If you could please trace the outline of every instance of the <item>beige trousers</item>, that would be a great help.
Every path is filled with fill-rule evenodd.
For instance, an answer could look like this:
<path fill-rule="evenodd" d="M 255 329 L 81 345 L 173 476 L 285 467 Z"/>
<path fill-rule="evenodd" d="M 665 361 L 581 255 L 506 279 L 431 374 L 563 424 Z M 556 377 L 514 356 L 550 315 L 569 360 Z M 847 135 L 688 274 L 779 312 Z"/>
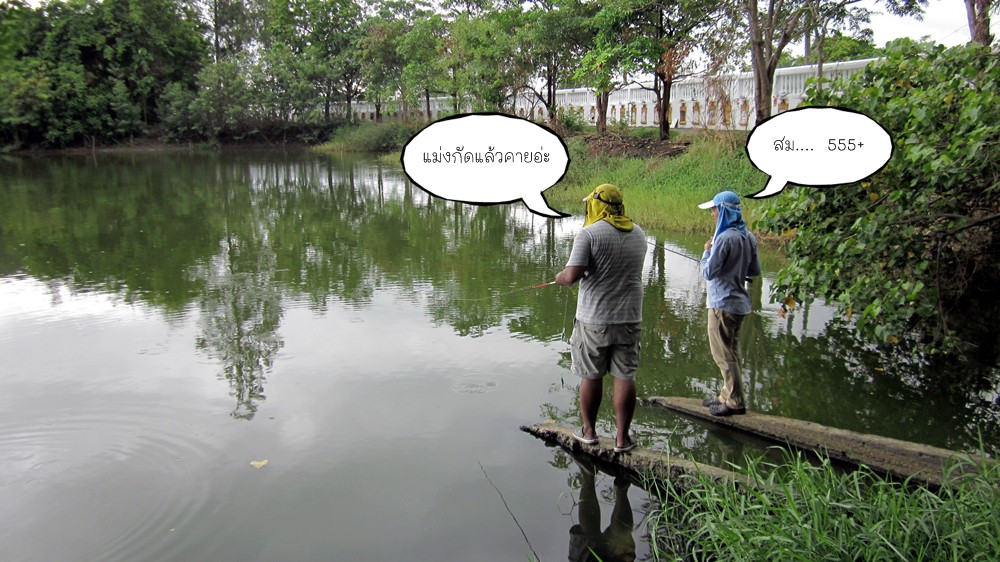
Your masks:
<path fill-rule="evenodd" d="M 719 309 L 709 308 L 708 313 L 708 334 L 710 347 L 714 360 L 722 373 L 724 385 L 717 399 L 731 408 L 745 408 L 738 334 L 745 315 L 739 315 L 726 312 Z"/>

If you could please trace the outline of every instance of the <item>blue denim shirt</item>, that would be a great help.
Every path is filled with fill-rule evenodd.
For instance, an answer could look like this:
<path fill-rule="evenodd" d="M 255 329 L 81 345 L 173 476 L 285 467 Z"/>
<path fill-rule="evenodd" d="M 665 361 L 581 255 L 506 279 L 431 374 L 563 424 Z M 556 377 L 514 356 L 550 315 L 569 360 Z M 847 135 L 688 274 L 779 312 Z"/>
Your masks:
<path fill-rule="evenodd" d="M 748 232 L 745 239 L 737 229 L 731 228 L 717 235 L 711 250 L 706 250 L 701 261 L 702 276 L 707 280 L 707 307 L 719 309 L 734 314 L 746 315 L 752 311 L 751 298 L 745 287 L 745 278 L 760 275 L 761 271 L 757 250 L 757 241 L 753 234 Z"/>

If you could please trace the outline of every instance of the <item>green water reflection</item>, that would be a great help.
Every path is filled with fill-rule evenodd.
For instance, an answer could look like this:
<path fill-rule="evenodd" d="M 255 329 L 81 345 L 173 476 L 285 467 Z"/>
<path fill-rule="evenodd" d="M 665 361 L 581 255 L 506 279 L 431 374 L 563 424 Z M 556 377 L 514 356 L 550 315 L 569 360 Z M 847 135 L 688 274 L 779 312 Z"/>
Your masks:
<path fill-rule="evenodd" d="M 578 219 L 548 220 L 526 213 L 521 205 L 469 206 L 432 198 L 407 182 L 397 168 L 363 161 L 322 157 L 305 152 L 243 152 L 235 153 L 184 153 L 7 158 L 2 162 L 0 276 L 25 276 L 74 291 L 101 291 L 181 318 L 197 310 L 202 333 L 195 346 L 219 363 L 235 399 L 232 416 L 250 419 L 265 396 L 266 378 L 284 341 L 279 329 L 290 302 L 323 312 L 332 306 L 365 307 L 381 287 L 389 287 L 422 306 L 428 323 L 451 326 L 461 336 L 477 337 L 499 327 L 522 339 L 553 343 L 566 336 L 576 295 L 557 288 L 518 290 L 549 279 L 565 262 Z M 746 324 L 744 345 L 750 406 L 757 410 L 954 448 L 974 448 L 982 431 L 986 444 L 999 442 L 994 372 L 980 388 L 946 389 L 927 384 L 920 370 L 906 364 L 883 364 L 881 357 L 857 346 L 846 331 L 825 328 L 822 308 L 782 321 L 764 304 L 767 280 L 753 284 L 756 312 Z M 702 396 L 715 388 L 717 376 L 705 343 L 703 295 L 693 262 L 651 244 L 647 263 L 641 394 L 648 395 Z M 575 410 L 542 406 L 543 414 L 559 420 L 575 420 Z M 673 250 L 696 255 L 698 241 L 669 241 Z M 693 442 L 674 439 L 673 447 L 690 448 Z M 647 416 L 652 427 L 659 413 L 639 414 Z"/>

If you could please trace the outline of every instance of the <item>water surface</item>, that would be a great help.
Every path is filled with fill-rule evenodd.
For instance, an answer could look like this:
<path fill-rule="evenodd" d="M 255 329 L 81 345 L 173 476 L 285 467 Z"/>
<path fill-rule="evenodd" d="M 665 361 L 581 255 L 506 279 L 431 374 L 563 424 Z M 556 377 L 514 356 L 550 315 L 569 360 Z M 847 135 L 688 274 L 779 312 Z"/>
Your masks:
<path fill-rule="evenodd" d="M 182 152 L 0 159 L 0 538 L 5 560 L 524 560 L 534 552 L 542 560 L 563 560 L 578 544 L 582 522 L 595 520 L 589 497 L 597 496 L 601 530 L 609 526 L 616 497 L 632 512 L 636 555 L 648 559 L 645 491 L 615 487 L 615 478 L 519 431 L 518 426 L 549 420 L 577 426 L 576 380 L 569 372 L 568 340 L 575 304 L 576 288 L 527 288 L 552 278 L 563 266 L 581 219 L 549 220 L 531 214 L 520 205 L 470 206 L 435 199 L 408 183 L 398 168 L 366 160 L 340 159 L 303 152 L 245 151 L 203 154 Z M 999 442 L 995 386 L 952 390 L 935 386 L 911 364 L 890 363 L 854 344 L 850 334 L 828 326 L 831 310 L 817 304 L 783 321 L 767 301 L 772 273 L 754 285 L 755 310 L 743 331 L 749 406 L 755 410 L 957 449 Z M 703 242 L 649 232 L 639 395 L 705 396 L 718 386 L 705 334 L 704 287 L 693 259 Z M 766 451 L 766 442 L 640 405 L 634 430 L 641 444 L 720 466 Z M 613 435 L 610 400 L 605 401 L 599 431 Z"/>

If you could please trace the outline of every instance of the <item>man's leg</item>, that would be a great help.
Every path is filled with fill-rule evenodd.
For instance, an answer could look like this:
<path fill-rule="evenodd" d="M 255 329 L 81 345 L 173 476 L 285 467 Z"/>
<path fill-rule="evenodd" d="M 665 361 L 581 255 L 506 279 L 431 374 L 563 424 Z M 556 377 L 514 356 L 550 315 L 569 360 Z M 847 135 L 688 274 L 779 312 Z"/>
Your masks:
<path fill-rule="evenodd" d="M 596 428 L 596 423 L 599 407 L 602 401 L 603 389 L 603 378 L 597 378 L 593 379 L 587 378 L 582 378 L 580 385 L 580 405 L 583 428 L 583 437 L 587 439 L 597 437 Z"/>
<path fill-rule="evenodd" d="M 628 445 L 630 440 L 629 431 L 634 413 L 636 401 L 636 385 L 634 379 L 624 379 L 614 378 L 613 393 L 613 403 L 617 427 L 616 446 L 621 447 Z"/>
<path fill-rule="evenodd" d="M 719 396 L 719 401 L 730 408 L 738 409 L 744 407 L 744 400 L 742 384 L 742 377 L 738 335 L 744 316 L 731 314 L 715 309 L 708 309 L 708 330 L 710 347 L 713 357 L 723 376 L 724 384 Z"/>

